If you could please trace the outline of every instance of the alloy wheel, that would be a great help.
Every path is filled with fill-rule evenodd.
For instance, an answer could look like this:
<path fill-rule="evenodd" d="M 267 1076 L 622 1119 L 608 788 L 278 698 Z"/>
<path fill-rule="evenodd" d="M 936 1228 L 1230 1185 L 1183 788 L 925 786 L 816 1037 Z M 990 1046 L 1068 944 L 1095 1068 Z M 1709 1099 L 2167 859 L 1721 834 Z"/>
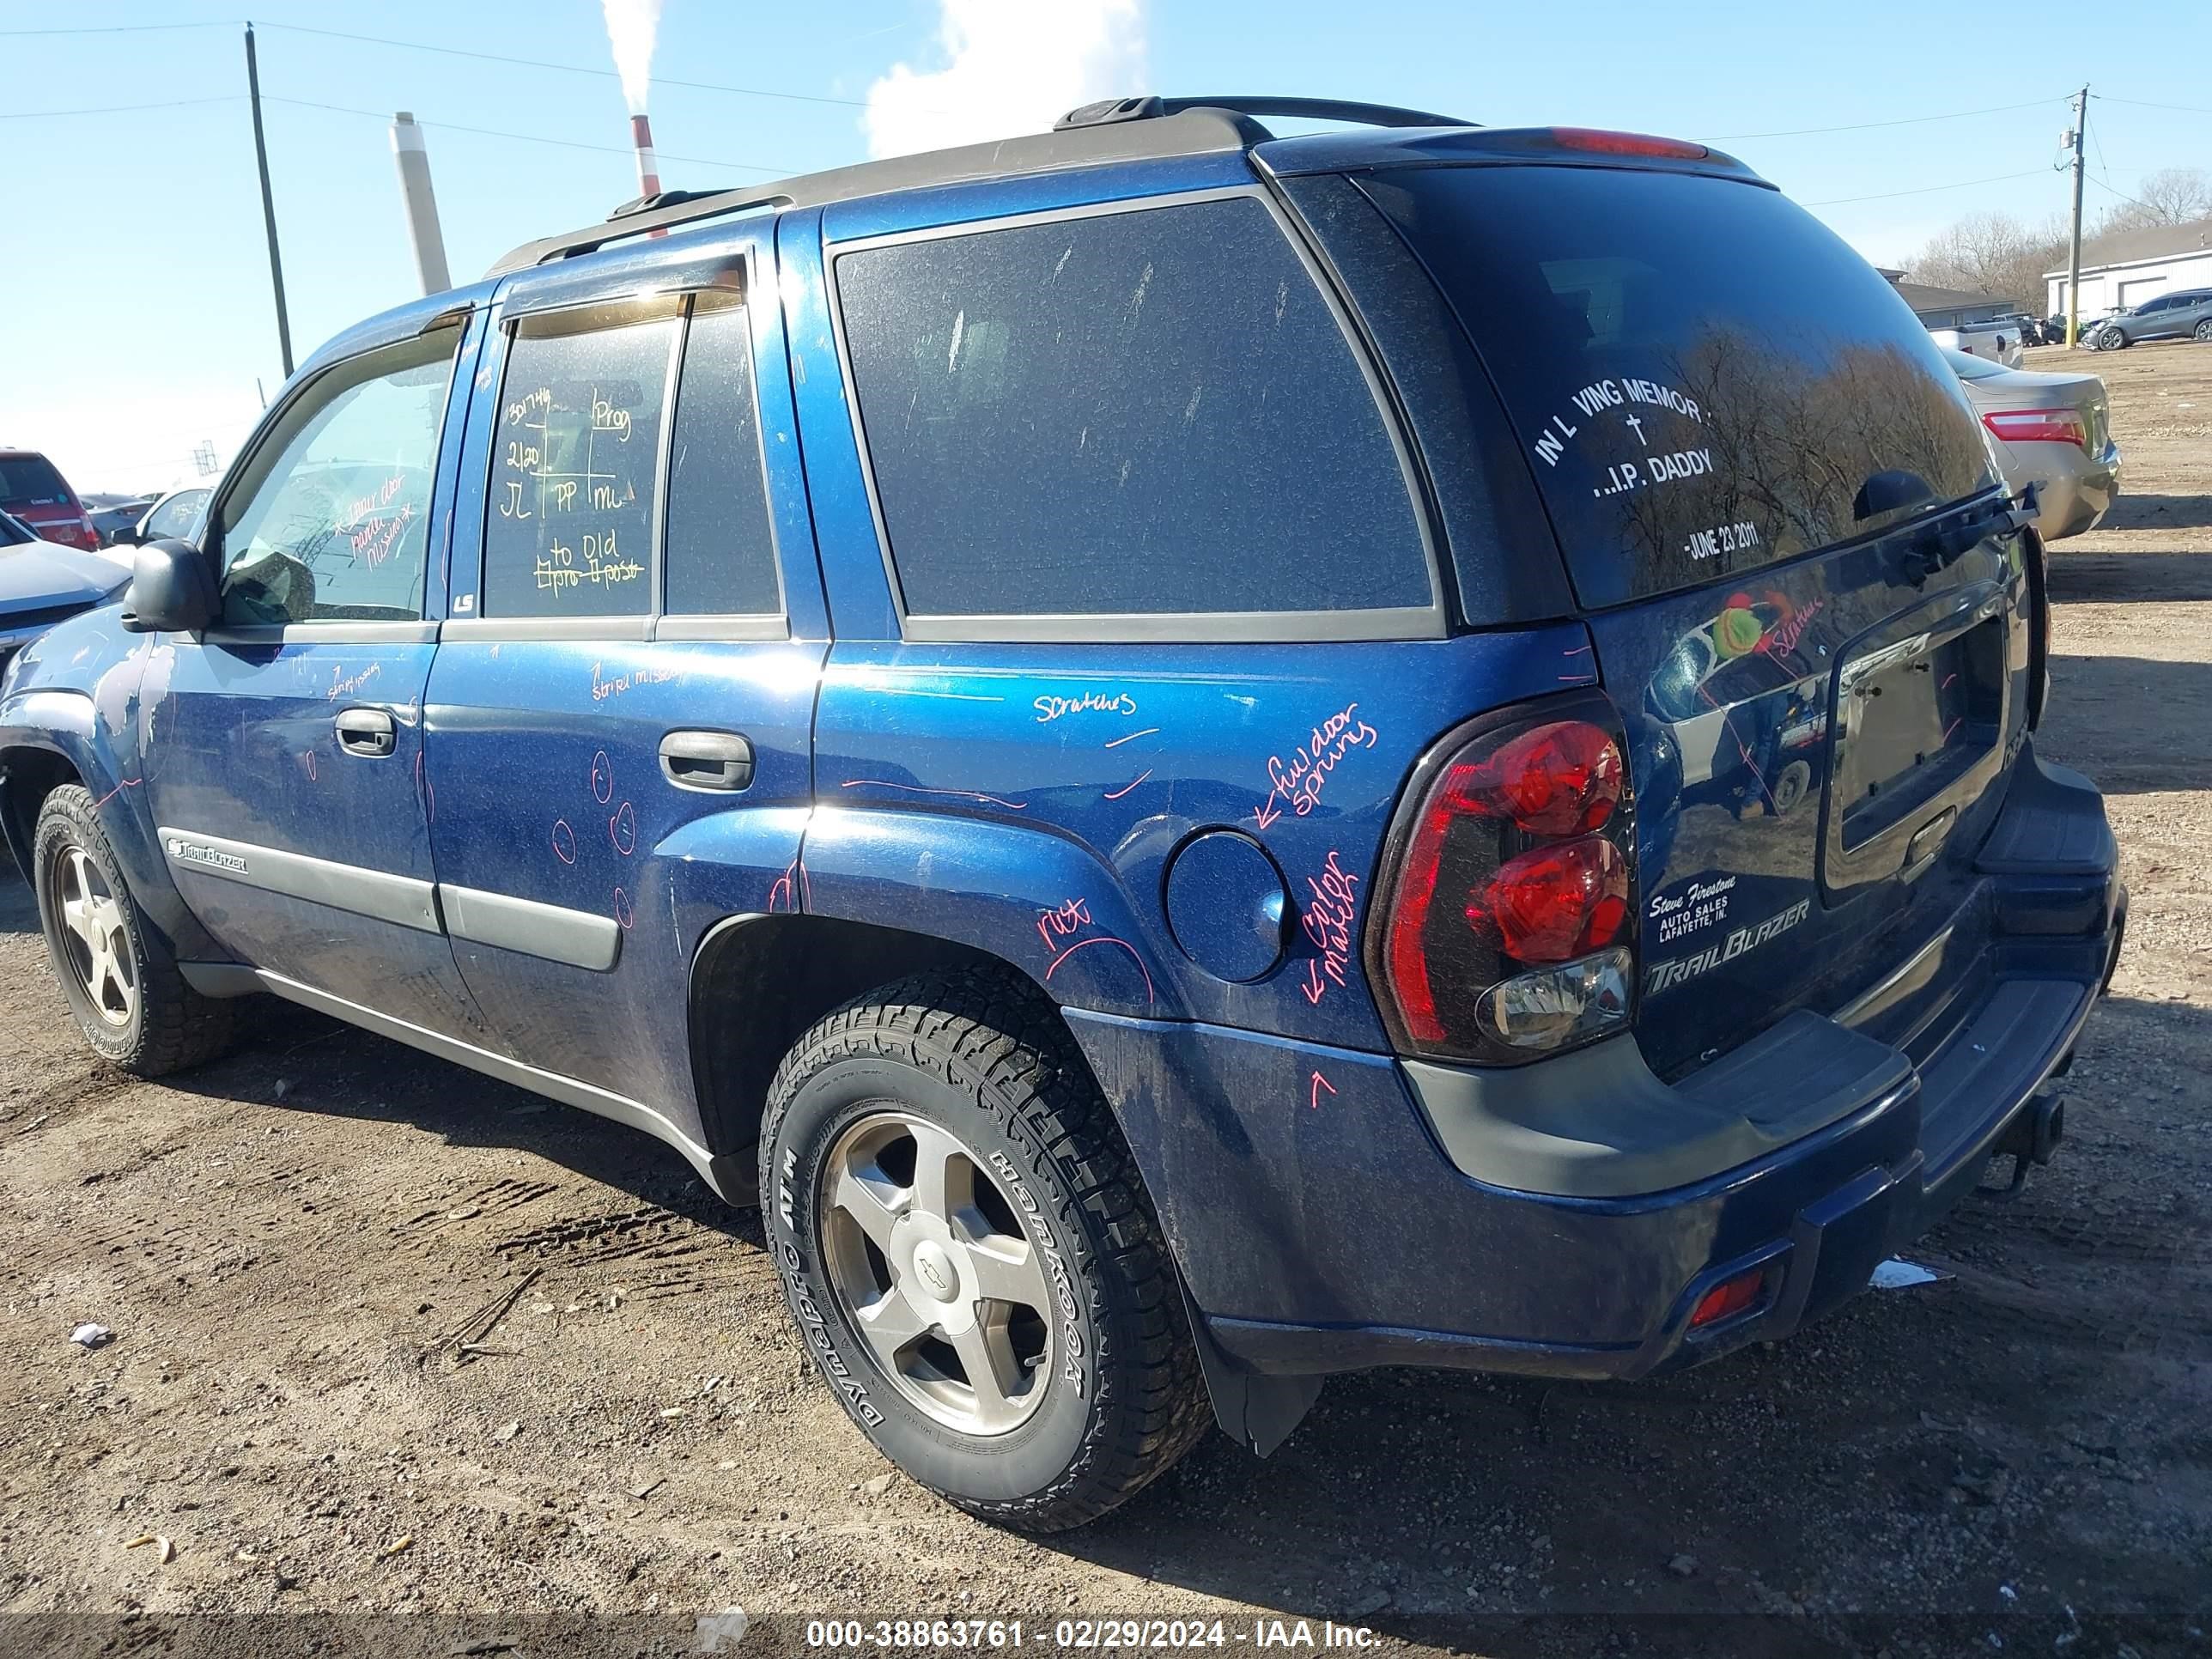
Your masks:
<path fill-rule="evenodd" d="M 999 1182 L 966 1145 L 939 1124 L 889 1107 L 854 1121 L 833 1145 L 822 1183 L 821 1237 L 830 1287 L 883 1371 L 908 1401 L 935 1421 L 973 1437 L 1009 1433 L 1028 1419 L 1043 1398 L 1053 1368 L 1053 1301 L 1038 1245 Z"/>
<path fill-rule="evenodd" d="M 85 1000 L 105 1023 L 118 1028 L 127 1027 L 137 1012 L 139 992 L 121 902 L 106 875 L 82 848 L 70 846 L 53 865 L 51 896 L 55 914 L 61 919 L 63 953 Z"/>

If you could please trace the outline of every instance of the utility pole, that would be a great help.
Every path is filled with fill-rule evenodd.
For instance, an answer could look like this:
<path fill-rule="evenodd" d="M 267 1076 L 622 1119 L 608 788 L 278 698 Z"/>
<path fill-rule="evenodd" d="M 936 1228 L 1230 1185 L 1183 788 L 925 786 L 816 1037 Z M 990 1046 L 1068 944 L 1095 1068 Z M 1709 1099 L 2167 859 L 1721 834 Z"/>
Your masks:
<path fill-rule="evenodd" d="M 249 21 L 245 27 L 245 45 L 253 131 L 283 366 L 288 380 L 295 369 L 263 125 L 253 27 Z"/>
<path fill-rule="evenodd" d="M 2066 346 L 2070 349 L 2076 345 L 2079 333 L 2079 292 L 2081 275 L 2087 105 L 2090 91 L 2087 83 L 2078 94 L 2075 121 L 2073 131 L 2072 202 Z"/>

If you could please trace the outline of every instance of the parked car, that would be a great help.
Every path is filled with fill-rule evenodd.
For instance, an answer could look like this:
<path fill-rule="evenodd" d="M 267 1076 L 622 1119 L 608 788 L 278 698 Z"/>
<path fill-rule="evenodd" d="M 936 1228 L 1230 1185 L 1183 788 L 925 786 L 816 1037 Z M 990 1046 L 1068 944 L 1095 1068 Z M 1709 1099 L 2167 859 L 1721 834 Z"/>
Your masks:
<path fill-rule="evenodd" d="M 2106 387 L 2096 374 L 2012 371 L 1954 350 L 1945 354 L 1990 435 L 2006 483 L 2016 494 L 2033 482 L 2038 489 L 2036 528 L 2045 542 L 2083 533 L 2098 525 L 2118 495 L 2121 453 L 2110 432 Z"/>
<path fill-rule="evenodd" d="M 1986 321 L 1928 331 L 1940 349 L 1954 350 L 2008 368 L 2017 368 L 2023 360 L 2022 334 L 2017 325 Z"/>
<path fill-rule="evenodd" d="M 43 454 L 27 450 L 0 448 L 0 510 L 17 518 L 42 538 L 91 551 L 98 550 L 100 542 L 87 512 L 62 475 Z"/>
<path fill-rule="evenodd" d="M 0 513 L 0 672 L 17 652 L 56 623 L 116 597 L 130 579 L 130 568 L 105 556 L 41 539 L 29 526 L 9 514 Z"/>
<path fill-rule="evenodd" d="M 2093 338 L 2097 349 L 2112 350 L 2148 340 L 2188 337 L 2212 343 L 2212 288 L 2175 291 L 2150 298 L 2138 305 L 2113 313 L 2084 334 Z"/>
<path fill-rule="evenodd" d="M 2012 313 L 1991 319 L 1999 328 L 2015 330 L 2022 346 L 2039 345 L 2045 343 L 2039 322 L 2024 313 Z"/>
<path fill-rule="evenodd" d="M 191 536 L 212 490 L 210 486 L 192 486 L 168 492 L 149 504 L 134 523 L 118 534 L 117 540 L 121 544 L 136 545 L 156 540 Z"/>
<path fill-rule="evenodd" d="M 152 503 L 151 498 L 138 497 L 115 501 L 101 505 L 86 501 L 87 516 L 102 547 L 112 547 L 123 539 L 125 532 L 143 517 Z"/>
<path fill-rule="evenodd" d="M 1334 1371 L 1404 1364 L 1589 1378 L 1641 1376 L 1795 1332 L 1848 1296 L 2008 1155 L 2017 1182 L 2059 1141 L 2064 1068 L 2118 951 L 2126 904 L 2100 793 L 2036 752 L 2049 641 L 2039 566 L 1955 376 L 1877 272 L 1742 164 L 1692 143 L 1578 129 L 1479 130 L 1431 115 L 1306 100 L 1127 100 L 1079 110 L 1046 134 L 654 204 L 516 250 L 482 282 L 384 313 L 325 344 L 290 381 L 212 496 L 200 537 L 143 546 L 125 607 L 60 624 L 0 684 L 0 821 L 33 878 L 66 1006 L 96 1053 L 153 1076 L 219 1052 L 239 994 L 266 991 L 646 1131 L 762 1225 L 803 1346 L 857 1427 L 917 1480 L 981 1516 L 1038 1530 L 1091 1520 L 1173 1463 L 1214 1414 L 1255 1451 L 1279 1443 Z M 1376 124 L 1276 140 L 1260 122 L 1279 113 Z"/>

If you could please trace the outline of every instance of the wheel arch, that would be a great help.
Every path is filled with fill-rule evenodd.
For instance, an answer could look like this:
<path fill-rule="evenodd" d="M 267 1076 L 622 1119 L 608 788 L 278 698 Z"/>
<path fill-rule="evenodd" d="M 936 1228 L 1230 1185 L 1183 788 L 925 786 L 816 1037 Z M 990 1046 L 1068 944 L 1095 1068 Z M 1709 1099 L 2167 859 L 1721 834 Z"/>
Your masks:
<path fill-rule="evenodd" d="M 694 953 L 689 981 L 687 1024 L 693 1078 L 704 1140 L 719 1166 L 747 1168 L 749 1150 L 756 1146 L 770 1083 L 785 1054 L 817 1019 L 859 995 L 921 971 L 945 967 L 977 968 L 1036 983 L 1035 979 L 1001 957 L 965 944 L 897 927 L 808 914 L 770 914 L 728 916 L 705 931 Z"/>

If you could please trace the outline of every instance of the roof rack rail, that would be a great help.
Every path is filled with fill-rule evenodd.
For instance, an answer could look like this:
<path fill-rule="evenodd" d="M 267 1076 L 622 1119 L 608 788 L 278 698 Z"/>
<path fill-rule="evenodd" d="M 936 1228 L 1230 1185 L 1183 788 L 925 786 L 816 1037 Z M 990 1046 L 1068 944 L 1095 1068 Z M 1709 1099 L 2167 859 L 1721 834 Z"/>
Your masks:
<path fill-rule="evenodd" d="M 1169 98 L 1154 95 L 1105 100 L 1083 106 L 1064 115 L 1055 125 L 1055 131 L 1095 127 L 1129 121 L 1159 118 L 1195 110 L 1218 110 L 1249 118 L 1270 116 L 1336 121 L 1383 127 L 1468 127 L 1481 125 L 1448 115 L 1388 105 L 1281 95 L 1260 94 Z"/>
<path fill-rule="evenodd" d="M 1048 132 L 873 161 L 756 186 L 705 191 L 672 190 L 623 204 L 602 223 L 525 244 L 507 254 L 486 273 L 491 278 L 598 249 L 611 242 L 757 209 L 818 205 L 872 194 L 1116 162 L 1247 149 L 1274 137 L 1256 118 L 1264 116 L 1332 120 L 1386 127 L 1465 127 L 1478 125 L 1442 114 L 1382 105 L 1285 96 L 1243 95 L 1188 98 L 1133 97 L 1087 105 L 1066 115 Z"/>
<path fill-rule="evenodd" d="M 671 191 L 625 204 L 602 223 L 527 243 L 509 252 L 486 272 L 488 279 L 596 250 L 611 242 L 760 208 L 807 207 L 905 189 L 923 188 L 1118 162 L 1239 150 L 1266 141 L 1273 136 L 1255 121 L 1222 107 L 1195 105 L 1164 118 L 1060 130 L 865 163 L 757 185 L 717 191 Z"/>

